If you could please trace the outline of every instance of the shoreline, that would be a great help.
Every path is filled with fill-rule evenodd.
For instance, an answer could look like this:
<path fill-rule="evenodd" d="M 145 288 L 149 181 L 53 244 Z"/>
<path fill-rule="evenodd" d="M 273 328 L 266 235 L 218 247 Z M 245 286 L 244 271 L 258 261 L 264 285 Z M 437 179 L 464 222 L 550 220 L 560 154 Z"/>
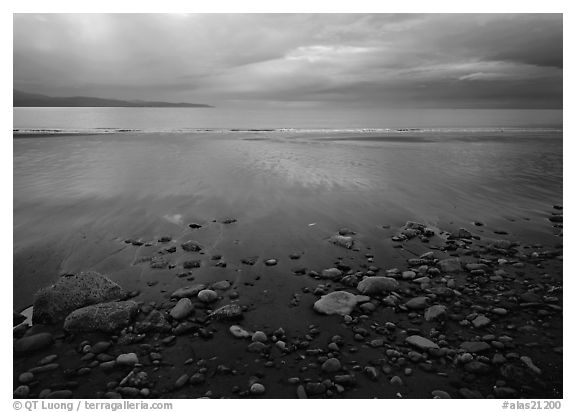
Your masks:
<path fill-rule="evenodd" d="M 159 289 L 149 301 L 145 290 L 128 290 L 127 299 L 138 302 L 138 311 L 126 327 L 106 334 L 99 331 L 71 333 L 56 327 L 37 325 L 27 331 L 22 327 L 16 328 L 15 334 L 51 333 L 50 344 L 14 360 L 14 397 L 109 397 L 140 398 L 203 397 L 342 398 L 395 397 L 398 391 L 404 397 L 505 397 L 562 398 L 562 245 L 552 248 L 521 244 L 480 233 L 482 226 L 471 227 L 451 233 L 408 222 L 404 227 L 392 228 L 390 248 L 408 251 L 403 266 L 391 267 L 379 257 L 382 252 L 362 243 L 362 234 L 342 228 L 316 246 L 330 251 L 335 258 L 310 267 L 308 261 L 314 250 L 292 251 L 284 256 L 252 256 L 253 250 L 244 250 L 237 256 L 218 256 L 217 248 L 187 249 L 185 238 L 145 240 L 123 238 L 122 242 L 131 250 L 157 250 L 132 264 L 151 267 L 147 290 Z M 368 295 L 368 301 L 355 305 L 349 315 L 323 315 L 314 309 L 318 301 L 339 289 L 357 296 Z M 177 289 L 201 283 L 216 294 L 216 301 L 192 293 L 186 298 L 172 296 Z M 250 230 L 241 219 L 210 223 L 221 228 L 225 240 L 236 230 Z M 364 279 L 391 278 L 391 289 L 370 290 L 359 286 Z M 212 316 L 214 309 L 237 304 L 243 313 L 228 320 Z M 190 299 L 191 313 L 179 319 L 173 309 L 184 299 Z M 561 230 L 561 207 L 550 214 L 551 224 Z M 203 228 L 187 227 L 189 238 L 200 238 Z M 161 280 L 171 272 L 177 283 L 168 288 Z M 152 313 L 157 327 L 146 329 Z M 182 268 L 182 260 L 192 262 L 189 269 Z M 273 286 L 290 290 L 272 291 Z M 239 337 L 230 332 L 233 325 Z"/>

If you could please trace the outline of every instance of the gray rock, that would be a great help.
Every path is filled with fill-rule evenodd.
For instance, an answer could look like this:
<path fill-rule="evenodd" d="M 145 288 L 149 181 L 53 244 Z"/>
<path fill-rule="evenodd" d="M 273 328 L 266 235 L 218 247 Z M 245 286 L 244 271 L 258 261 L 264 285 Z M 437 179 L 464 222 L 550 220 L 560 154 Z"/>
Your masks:
<path fill-rule="evenodd" d="M 180 299 L 181 298 L 189 298 L 197 296 L 200 291 L 206 289 L 206 285 L 202 284 L 195 284 L 189 286 L 183 287 L 179 289 L 172 293 L 171 297 Z"/>
<path fill-rule="evenodd" d="M 326 279 L 332 279 L 340 277 L 342 273 L 339 269 L 335 268 L 330 268 L 322 271 L 318 276 L 319 278 Z"/>
<path fill-rule="evenodd" d="M 94 304 L 116 300 L 125 297 L 126 293 L 121 286 L 111 280 L 107 277 L 95 272 L 83 272 L 76 274 L 63 276 L 53 285 L 42 289 L 37 292 L 34 297 L 33 314 L 33 323 L 56 323 L 62 321 L 72 312 L 77 309 Z"/>
<path fill-rule="evenodd" d="M 264 386 L 265 385 L 263 385 L 259 383 L 253 383 L 250 388 L 250 393 L 254 395 L 260 395 L 264 394 L 266 390 Z"/>
<path fill-rule="evenodd" d="M 489 325 L 491 321 L 490 320 L 490 319 L 483 315 L 478 315 L 473 321 L 472 319 L 472 324 L 473 324 L 475 328 L 481 328 Z"/>
<path fill-rule="evenodd" d="M 24 398 L 28 397 L 30 390 L 30 388 L 26 385 L 21 385 L 16 388 L 13 393 L 13 398 Z"/>
<path fill-rule="evenodd" d="M 447 258 L 449 259 L 444 259 L 439 261 L 438 264 L 439 265 L 442 272 L 447 273 L 452 273 L 459 272 L 462 268 L 462 267 L 460 259 L 456 258 Z"/>
<path fill-rule="evenodd" d="M 33 381 L 34 379 L 34 374 L 30 372 L 24 372 L 19 375 L 18 381 L 23 384 L 27 384 Z"/>
<path fill-rule="evenodd" d="M 335 358 L 329 358 L 322 364 L 321 368 L 323 372 L 330 373 L 335 373 L 341 370 L 341 364 L 339 360 Z"/>
<path fill-rule="evenodd" d="M 299 385 L 297 388 L 297 398 L 300 399 L 308 399 L 308 397 L 306 393 L 306 391 L 303 385 Z"/>
<path fill-rule="evenodd" d="M 222 280 L 224 281 L 217 282 L 212 285 L 212 289 L 217 290 L 226 290 L 230 288 L 231 286 L 230 282 L 226 280 Z"/>
<path fill-rule="evenodd" d="M 350 249 L 354 246 L 354 241 L 352 237 L 350 236 L 334 235 L 329 238 L 329 242 L 341 247 L 348 248 L 346 249 Z"/>
<path fill-rule="evenodd" d="M 192 240 L 189 240 L 181 245 L 182 249 L 186 251 L 193 252 L 197 252 L 201 250 L 202 250 L 202 246 L 199 243 Z"/>
<path fill-rule="evenodd" d="M 239 305 L 235 304 L 230 304 L 219 308 L 210 313 L 209 317 L 219 320 L 224 320 L 239 319 L 243 317 L 243 313 L 242 309 Z"/>
<path fill-rule="evenodd" d="M 252 334 L 249 332 L 237 325 L 231 325 L 229 329 L 231 334 L 235 337 L 238 338 L 249 338 Z"/>
<path fill-rule="evenodd" d="M 424 316 L 426 321 L 431 321 L 440 318 L 445 317 L 447 311 L 446 306 L 442 305 L 434 305 L 426 309 Z"/>
<path fill-rule="evenodd" d="M 414 310 L 418 310 L 423 309 L 427 306 L 428 302 L 428 298 L 424 296 L 420 296 L 422 297 L 416 297 L 411 299 L 405 303 L 405 306 L 410 309 Z"/>
<path fill-rule="evenodd" d="M 393 278 L 389 277 L 379 276 L 373 277 L 365 277 L 357 286 L 357 290 L 364 294 L 371 295 L 379 294 L 383 292 L 389 292 L 397 290 L 399 287 L 398 281 Z"/>
<path fill-rule="evenodd" d="M 473 353 L 477 353 L 486 351 L 490 349 L 491 347 L 488 343 L 479 341 L 466 341 L 468 342 L 464 342 L 460 345 L 460 349 L 461 348 L 468 352 Z"/>
<path fill-rule="evenodd" d="M 73 394 L 74 393 L 70 390 L 58 390 L 52 392 L 46 396 L 46 399 L 67 399 L 72 398 Z"/>
<path fill-rule="evenodd" d="M 14 342 L 13 346 L 14 352 L 21 353 L 26 353 L 36 351 L 48 347 L 52 345 L 54 341 L 52 334 L 44 332 L 29 336 L 22 337 Z"/>
<path fill-rule="evenodd" d="M 257 331 L 253 333 L 252 337 L 252 341 L 255 342 L 267 342 L 268 339 L 265 333 L 261 331 Z"/>
<path fill-rule="evenodd" d="M 121 366 L 133 366 L 138 363 L 138 358 L 136 354 L 134 353 L 128 353 L 124 354 L 120 354 L 116 359 L 116 365 Z"/>
<path fill-rule="evenodd" d="M 450 395 L 446 392 L 441 390 L 435 390 L 431 392 L 432 397 L 435 399 L 452 399 Z"/>
<path fill-rule="evenodd" d="M 335 291 L 323 296 L 317 301 L 315 303 L 313 307 L 316 312 L 328 315 L 336 314 L 341 315 L 347 315 L 351 313 L 358 303 L 366 302 L 370 300 L 368 296 L 356 295 L 343 291 Z"/>
<path fill-rule="evenodd" d="M 190 378 L 189 375 L 185 374 L 183 374 L 177 379 L 174 385 L 175 388 L 178 389 L 182 387 L 187 384 Z"/>
<path fill-rule="evenodd" d="M 189 316 L 194 310 L 194 306 L 189 298 L 181 298 L 177 303 L 175 307 L 171 310 L 170 315 L 173 319 L 179 320 L 183 319 Z"/>
<path fill-rule="evenodd" d="M 133 317 L 138 312 L 138 304 L 133 301 L 124 301 L 120 302 L 111 302 L 98 304 L 81 308 L 74 311 L 67 316 L 64 323 L 64 329 L 68 331 L 93 331 L 112 332 L 128 325 Z"/>
<path fill-rule="evenodd" d="M 439 346 L 435 343 L 421 336 L 416 335 L 412 335 L 406 338 L 406 342 L 415 347 L 422 350 L 437 349 L 439 349 Z"/>
<path fill-rule="evenodd" d="M 205 303 L 209 303 L 213 302 L 218 299 L 218 295 L 215 291 L 208 289 L 204 289 L 198 293 L 198 298 L 201 302 Z"/>

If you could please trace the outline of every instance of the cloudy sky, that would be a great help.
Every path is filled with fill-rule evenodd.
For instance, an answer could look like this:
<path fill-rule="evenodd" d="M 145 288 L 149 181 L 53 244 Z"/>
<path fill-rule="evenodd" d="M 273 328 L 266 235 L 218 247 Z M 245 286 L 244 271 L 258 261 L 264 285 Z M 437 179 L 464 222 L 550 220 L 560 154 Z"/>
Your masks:
<path fill-rule="evenodd" d="M 338 107 L 348 105 L 397 108 L 504 108 L 557 109 L 562 107 L 562 16 L 557 14 L 466 15 L 316 14 L 191 14 L 15 14 L 14 19 L 14 88 L 24 91 L 59 96 L 81 95 L 113 98 L 195 102 L 224 106 L 245 105 Z"/>

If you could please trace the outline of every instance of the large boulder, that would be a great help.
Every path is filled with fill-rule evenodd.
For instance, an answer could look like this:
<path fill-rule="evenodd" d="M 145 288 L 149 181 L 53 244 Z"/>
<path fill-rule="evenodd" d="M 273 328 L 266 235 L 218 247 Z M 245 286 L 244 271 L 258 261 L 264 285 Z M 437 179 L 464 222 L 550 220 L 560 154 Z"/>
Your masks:
<path fill-rule="evenodd" d="M 138 304 L 133 301 L 124 301 L 120 302 L 112 302 L 102 303 L 81 308 L 74 311 L 67 316 L 64 323 L 64 329 L 71 332 L 88 331 L 93 331 L 112 332 L 128 325 L 138 310 Z"/>
<path fill-rule="evenodd" d="M 336 314 L 341 315 L 346 315 L 350 314 L 357 304 L 371 300 L 368 296 L 358 295 L 343 291 L 335 291 L 321 297 L 313 306 L 314 310 L 320 313 L 328 315 Z"/>
<path fill-rule="evenodd" d="M 398 281 L 393 278 L 389 277 L 379 276 L 373 277 L 365 277 L 357 286 L 357 290 L 363 294 L 372 295 L 379 294 L 383 292 L 390 292 L 398 289 L 399 285 Z"/>
<path fill-rule="evenodd" d="M 47 324 L 60 322 L 65 319 L 67 315 L 79 308 L 99 303 L 111 301 L 124 298 L 126 294 L 122 287 L 108 278 L 96 272 L 83 272 L 76 274 L 63 275 L 54 285 L 41 289 L 35 294 L 33 308 L 33 323 Z"/>

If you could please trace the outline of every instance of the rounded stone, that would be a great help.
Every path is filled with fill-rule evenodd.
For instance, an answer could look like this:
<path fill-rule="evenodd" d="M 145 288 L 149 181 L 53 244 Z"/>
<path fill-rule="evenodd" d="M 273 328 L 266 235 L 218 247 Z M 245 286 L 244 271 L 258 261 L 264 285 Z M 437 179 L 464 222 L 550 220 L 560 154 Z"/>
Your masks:
<path fill-rule="evenodd" d="M 218 295 L 215 291 L 208 289 L 204 289 L 198 293 L 198 298 L 201 302 L 208 303 L 214 302 L 214 301 L 218 299 Z"/>
<path fill-rule="evenodd" d="M 330 358 L 323 363 L 321 367 L 322 371 L 328 373 L 334 373 L 340 371 L 341 367 L 341 364 L 339 360 L 335 358 Z"/>
<path fill-rule="evenodd" d="M 265 385 L 263 385 L 259 383 L 255 383 L 251 385 L 250 389 L 250 393 L 254 395 L 260 395 L 264 394 L 266 390 L 264 386 Z"/>

